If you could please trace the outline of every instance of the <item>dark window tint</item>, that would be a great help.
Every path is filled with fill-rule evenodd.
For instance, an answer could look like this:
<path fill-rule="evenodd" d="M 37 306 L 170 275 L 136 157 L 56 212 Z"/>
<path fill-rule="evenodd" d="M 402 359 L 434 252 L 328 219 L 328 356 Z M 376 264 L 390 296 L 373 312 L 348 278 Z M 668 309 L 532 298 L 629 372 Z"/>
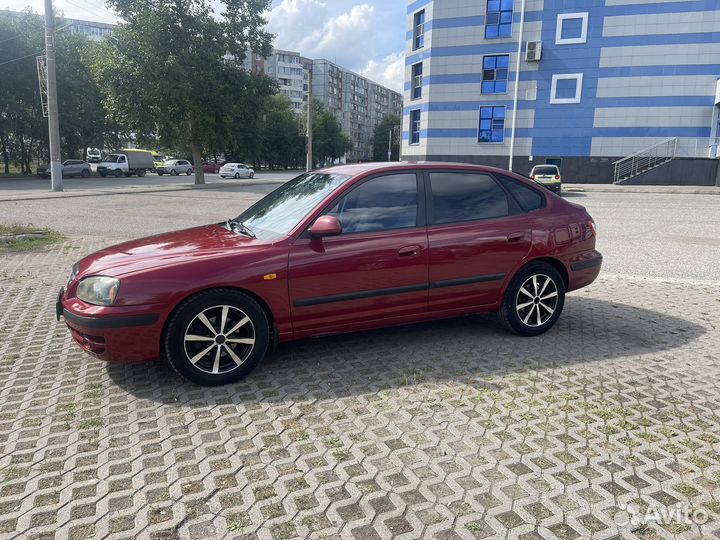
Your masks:
<path fill-rule="evenodd" d="M 533 172 L 537 175 L 557 175 L 558 173 L 558 169 L 553 166 L 548 166 L 550 167 L 536 167 Z"/>
<path fill-rule="evenodd" d="M 430 174 L 435 223 L 446 223 L 459 222 L 507 216 L 509 212 L 509 204 L 505 193 L 490 176 L 482 174 L 441 172 Z"/>
<path fill-rule="evenodd" d="M 518 202 L 521 208 L 526 212 L 536 210 L 544 207 L 545 203 L 543 195 L 538 191 L 520 182 L 503 176 L 501 180 L 506 188 Z"/>
<path fill-rule="evenodd" d="M 343 234 L 348 233 L 369 232 L 414 227 L 417 223 L 417 201 L 418 197 L 416 177 L 414 173 L 383 176 L 366 181 L 342 198 L 327 214 L 336 216 L 340 221 L 343 227 Z"/>

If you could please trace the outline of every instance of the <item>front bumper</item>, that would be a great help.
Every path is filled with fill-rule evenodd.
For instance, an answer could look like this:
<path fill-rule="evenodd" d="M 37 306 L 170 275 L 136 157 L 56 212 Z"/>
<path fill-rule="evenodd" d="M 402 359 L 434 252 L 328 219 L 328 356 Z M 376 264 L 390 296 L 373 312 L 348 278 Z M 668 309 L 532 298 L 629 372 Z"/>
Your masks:
<path fill-rule="evenodd" d="M 60 290 L 55 307 L 57 321 L 62 317 L 70 330 L 73 338 L 84 351 L 102 360 L 117 362 L 133 362 L 158 360 L 160 356 L 160 343 L 163 325 L 160 314 L 155 311 L 153 306 L 111 307 L 92 306 L 77 299 L 64 299 L 64 290 Z"/>

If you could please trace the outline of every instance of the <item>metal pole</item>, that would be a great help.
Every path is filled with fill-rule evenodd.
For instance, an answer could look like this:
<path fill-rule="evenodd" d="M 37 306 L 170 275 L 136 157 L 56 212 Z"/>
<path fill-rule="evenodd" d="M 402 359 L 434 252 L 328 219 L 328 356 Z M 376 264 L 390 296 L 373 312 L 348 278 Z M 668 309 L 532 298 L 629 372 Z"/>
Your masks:
<path fill-rule="evenodd" d="M 310 172 L 313 168 L 312 147 L 312 113 L 311 109 L 312 99 L 312 67 L 309 71 L 308 88 L 307 113 L 307 140 L 306 147 L 307 151 L 306 160 L 306 172 Z"/>
<path fill-rule="evenodd" d="M 510 145 L 508 170 L 513 170 L 513 164 L 515 145 L 515 139 L 517 116 L 518 109 L 519 89 L 522 50 L 524 26 L 524 15 L 526 4 L 526 0 L 522 0 L 521 6 L 517 55 L 515 79 L 514 97 L 513 102 L 513 115 L 511 129 L 511 140 Z"/>
<path fill-rule="evenodd" d="M 45 0 L 45 28 L 47 79 L 47 90 L 49 134 L 50 167 L 51 177 L 51 191 L 56 192 L 63 191 L 62 167 L 60 153 L 60 142 L 56 79 L 56 67 L 54 42 L 55 36 L 55 23 L 52 0 Z"/>
<path fill-rule="evenodd" d="M 388 157 L 387 161 L 389 162 L 391 161 L 392 141 L 392 136 L 394 128 L 395 127 L 391 127 L 389 130 L 388 139 Z"/>

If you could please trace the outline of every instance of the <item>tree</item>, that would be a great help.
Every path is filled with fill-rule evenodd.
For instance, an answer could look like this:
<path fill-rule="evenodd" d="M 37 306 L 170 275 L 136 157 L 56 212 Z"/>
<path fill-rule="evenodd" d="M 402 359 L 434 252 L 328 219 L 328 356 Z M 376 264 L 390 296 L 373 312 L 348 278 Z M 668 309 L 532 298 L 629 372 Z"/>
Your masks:
<path fill-rule="evenodd" d="M 392 141 L 391 148 L 391 161 L 398 161 L 400 152 L 400 143 L 399 139 L 400 133 L 401 120 L 398 115 L 390 113 L 386 115 L 378 126 L 375 127 L 373 138 L 373 160 L 378 161 L 387 161 L 388 143 L 390 139 Z"/>
<path fill-rule="evenodd" d="M 313 140 L 313 166 L 319 165 L 322 166 L 343 156 L 353 148 L 353 144 L 349 137 L 343 133 L 341 124 L 331 112 L 327 111 L 320 101 L 313 99 L 312 104 Z"/>
<path fill-rule="evenodd" d="M 103 84 L 106 105 L 115 118 L 135 132 L 147 135 L 156 134 L 165 147 L 187 147 L 191 149 L 196 172 L 196 183 L 204 183 L 202 164 L 202 148 L 217 142 L 217 133 L 228 133 L 226 111 L 238 94 L 234 85 L 243 83 L 241 64 L 248 48 L 267 56 L 270 51 L 271 35 L 263 29 L 266 23 L 263 14 L 270 6 L 270 0 L 225 0 L 221 3 L 207 0 L 108 0 L 110 4 L 125 22 L 117 26 L 106 40 L 103 53 L 95 64 L 97 80 Z M 221 6 L 224 10 L 218 18 L 213 6 Z"/>

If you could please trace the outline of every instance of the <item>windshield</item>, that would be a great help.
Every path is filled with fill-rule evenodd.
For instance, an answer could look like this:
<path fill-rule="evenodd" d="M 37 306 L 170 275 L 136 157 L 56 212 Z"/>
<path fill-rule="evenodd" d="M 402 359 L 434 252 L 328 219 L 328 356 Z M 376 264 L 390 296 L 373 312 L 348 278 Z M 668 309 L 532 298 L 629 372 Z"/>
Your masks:
<path fill-rule="evenodd" d="M 259 201 L 239 216 L 235 221 L 241 223 L 251 230 L 258 238 L 267 239 L 279 238 L 287 235 L 324 199 L 351 177 L 346 175 L 323 173 L 306 173 L 288 182 Z"/>
<path fill-rule="evenodd" d="M 112 154 L 107 156 L 102 160 L 105 162 L 115 163 L 118 162 L 118 158 L 121 156 L 114 154 Z"/>

